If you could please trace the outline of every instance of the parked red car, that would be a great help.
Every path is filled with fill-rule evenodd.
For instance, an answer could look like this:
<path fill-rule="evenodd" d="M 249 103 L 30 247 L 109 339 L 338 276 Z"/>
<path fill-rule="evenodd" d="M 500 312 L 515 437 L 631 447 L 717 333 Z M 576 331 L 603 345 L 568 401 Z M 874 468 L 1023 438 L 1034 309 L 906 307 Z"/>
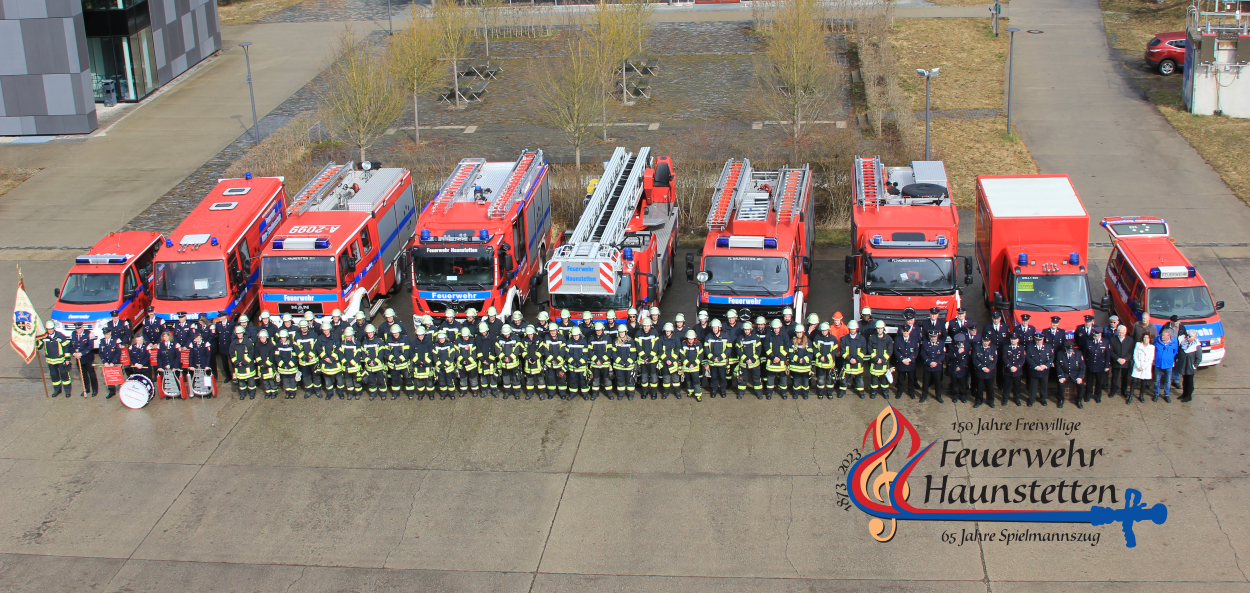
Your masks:
<path fill-rule="evenodd" d="M 1182 31 L 1177 31 L 1157 34 L 1147 45 L 1145 56 L 1145 61 L 1160 74 L 1166 76 L 1173 74 L 1184 64 L 1186 47 L 1186 33 Z"/>

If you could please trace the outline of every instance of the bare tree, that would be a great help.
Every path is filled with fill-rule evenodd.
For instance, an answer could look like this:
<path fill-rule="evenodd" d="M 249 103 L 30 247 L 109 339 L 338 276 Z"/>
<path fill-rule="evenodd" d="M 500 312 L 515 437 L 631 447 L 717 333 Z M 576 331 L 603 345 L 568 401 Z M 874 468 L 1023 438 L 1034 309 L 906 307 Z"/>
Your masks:
<path fill-rule="evenodd" d="M 428 40 L 438 37 L 433 18 L 419 14 L 414 5 L 409 18 L 409 26 L 391 37 L 389 42 L 387 60 L 392 69 L 392 75 L 396 81 L 412 94 L 414 121 L 414 140 L 419 143 L 419 95 L 427 91 L 436 84 L 441 74 L 439 64 L 440 51 L 438 46 Z"/>
<path fill-rule="evenodd" d="M 843 81 L 843 76 L 827 46 L 823 7 L 820 0 L 781 0 L 776 6 L 768 33 L 766 50 L 756 66 L 756 80 L 758 88 L 757 103 L 768 118 L 784 122 L 793 150 L 797 153 L 802 142 L 806 123 L 827 115 L 831 108 Z"/>
<path fill-rule="evenodd" d="M 365 161 L 365 150 L 376 142 L 403 110 L 403 90 L 391 79 L 389 69 L 379 53 L 365 43 L 357 44 L 349 29 L 339 38 L 335 55 L 323 92 L 318 93 L 324 116 L 322 120 L 333 135 L 346 141 L 358 150 L 360 160 Z"/>
<path fill-rule="evenodd" d="M 568 41 L 568 56 L 531 72 L 535 89 L 537 114 L 542 121 L 560 132 L 575 149 L 575 165 L 580 169 L 582 148 L 594 135 L 593 125 L 607 98 L 602 92 L 601 81 L 593 55 L 586 40 L 580 37 L 574 37 Z"/>
<path fill-rule="evenodd" d="M 490 58 L 490 35 L 494 24 L 499 13 L 506 4 L 505 0 L 474 0 L 474 5 L 478 20 L 478 26 L 481 32 L 485 46 L 485 55 Z"/>
<path fill-rule="evenodd" d="M 455 0 L 434 0 L 431 11 L 431 17 L 436 35 L 431 39 L 438 48 L 440 56 L 445 60 L 450 60 L 451 66 L 452 85 L 455 91 L 456 108 L 460 108 L 461 98 L 459 91 L 459 75 L 458 60 L 465 55 L 474 31 L 471 12 Z"/>

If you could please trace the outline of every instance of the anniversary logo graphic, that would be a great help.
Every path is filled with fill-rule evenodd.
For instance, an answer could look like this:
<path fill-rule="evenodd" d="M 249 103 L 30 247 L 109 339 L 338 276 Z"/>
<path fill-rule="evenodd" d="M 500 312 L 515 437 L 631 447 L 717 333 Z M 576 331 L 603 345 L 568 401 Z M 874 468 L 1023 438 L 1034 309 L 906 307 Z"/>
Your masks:
<path fill-rule="evenodd" d="M 915 467 L 938 441 L 922 448 L 916 428 L 893 406 L 885 408 L 866 430 L 861 444 L 866 450 L 871 440 L 872 450 L 851 463 L 858 453 L 851 454 L 843 464 L 847 477 L 845 484 L 839 484 L 839 504 L 849 510 L 851 504 L 871 516 L 868 533 L 879 542 L 889 542 L 898 530 L 898 521 L 1010 522 L 1056 524 L 1073 523 L 1097 526 L 1120 522 L 1128 548 L 1136 547 L 1134 522 L 1149 521 L 1162 525 L 1168 518 L 1165 504 L 1149 506 L 1141 502 L 1141 493 L 1134 489 L 1123 489 L 1123 508 L 1093 505 L 1086 510 L 1013 510 L 994 506 L 1015 504 L 1056 505 L 1118 504 L 1120 489 L 1113 485 L 1083 484 L 1067 475 L 1057 484 L 1039 484 L 1038 480 L 1016 484 L 975 485 L 953 484 L 949 475 L 924 475 L 924 500 L 919 508 L 908 501 L 913 493 L 908 481 Z M 1103 450 L 1078 448 L 1074 437 L 1064 447 L 1044 448 L 965 449 L 958 438 L 943 441 L 939 468 L 992 467 L 1021 467 L 1070 471 L 1093 466 Z M 998 533 L 963 532 L 960 544 L 968 540 L 986 541 L 996 537 L 1008 544 L 1012 541 L 1090 541 L 1096 545 L 1098 534 L 1004 529 Z M 909 444 L 901 470 L 891 471 L 887 463 L 906 438 Z M 1047 425 L 1069 435 L 1080 426 L 1058 418 Z M 983 431 L 1003 428 L 1001 424 L 979 421 L 975 428 L 969 423 L 954 428 Z M 942 508 L 942 505 L 974 504 L 982 508 L 968 509 Z"/>

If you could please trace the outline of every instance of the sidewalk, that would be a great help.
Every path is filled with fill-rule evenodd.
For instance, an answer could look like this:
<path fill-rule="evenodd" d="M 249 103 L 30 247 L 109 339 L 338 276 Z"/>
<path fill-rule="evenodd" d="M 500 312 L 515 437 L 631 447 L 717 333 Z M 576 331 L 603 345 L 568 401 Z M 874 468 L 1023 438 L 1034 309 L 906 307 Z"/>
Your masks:
<path fill-rule="evenodd" d="M 251 51 L 258 114 L 262 116 L 312 79 L 325 66 L 337 36 L 345 29 L 343 23 L 307 23 L 298 25 L 281 24 L 228 27 L 223 30 L 223 54 L 208 67 L 129 115 L 105 134 L 81 143 L 0 146 L 0 166 L 41 166 L 47 168 L 0 199 L 0 218 L 5 228 L 0 246 L 90 246 L 101 236 L 121 226 L 251 127 L 251 114 L 243 53 L 236 45 L 243 40 L 254 41 Z"/>

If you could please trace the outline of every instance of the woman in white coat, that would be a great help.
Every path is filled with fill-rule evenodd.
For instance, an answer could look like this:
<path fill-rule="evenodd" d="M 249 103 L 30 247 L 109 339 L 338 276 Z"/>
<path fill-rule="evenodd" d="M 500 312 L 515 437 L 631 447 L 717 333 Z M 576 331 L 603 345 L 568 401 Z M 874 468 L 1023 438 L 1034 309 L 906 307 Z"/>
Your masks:
<path fill-rule="evenodd" d="M 1133 382 L 1138 389 L 1139 402 L 1144 402 L 1144 396 L 1147 390 L 1153 391 L 1152 370 L 1155 349 L 1150 334 L 1142 334 L 1141 340 L 1135 347 L 1133 354 L 1133 366 L 1131 374 Z M 1126 400 L 1126 404 L 1131 403 L 1132 389 L 1130 388 Z"/>

